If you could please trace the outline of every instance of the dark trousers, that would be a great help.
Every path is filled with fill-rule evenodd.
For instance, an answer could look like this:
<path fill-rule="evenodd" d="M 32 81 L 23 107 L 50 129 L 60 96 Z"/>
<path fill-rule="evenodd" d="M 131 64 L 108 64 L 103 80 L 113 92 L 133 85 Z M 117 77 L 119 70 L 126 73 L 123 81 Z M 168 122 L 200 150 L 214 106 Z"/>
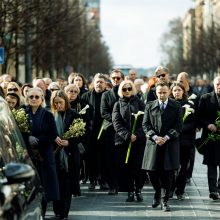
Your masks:
<path fill-rule="evenodd" d="M 125 163 L 127 151 L 128 146 L 118 145 L 120 146 L 116 146 L 117 151 L 118 165 L 118 179 L 119 191 L 128 192 L 132 192 L 136 190 L 140 190 L 143 188 L 145 180 L 145 173 L 146 172 L 141 169 L 142 161 L 142 151 L 136 149 L 141 147 L 139 146 L 133 146 L 131 149 L 130 156 L 127 164 Z"/>
<path fill-rule="evenodd" d="M 188 166 L 190 162 L 190 154 L 191 148 L 189 148 L 186 146 L 181 146 L 180 155 L 180 164 L 181 166 L 176 178 L 175 177 L 172 186 L 172 191 L 175 191 L 175 194 L 178 195 L 183 194 L 185 190 L 187 174 Z"/>
<path fill-rule="evenodd" d="M 68 217 L 68 215 L 70 208 L 72 195 L 71 191 L 70 180 L 70 174 L 64 170 L 58 170 L 58 177 L 60 193 L 60 200 L 58 201 L 54 201 L 53 204 L 53 209 L 55 214 L 60 216 L 61 217 Z"/>
<path fill-rule="evenodd" d="M 155 171 L 149 171 L 149 175 L 151 183 L 155 191 L 155 195 L 161 195 L 162 193 L 162 198 L 164 202 L 167 202 L 169 199 L 169 195 L 171 188 L 174 175 L 174 170 L 164 171 L 166 170 L 159 170 Z"/>
<path fill-rule="evenodd" d="M 102 179 L 101 170 L 101 148 L 100 143 L 97 139 L 97 135 L 94 135 L 94 137 L 95 139 L 92 138 L 89 147 L 88 152 L 89 170 L 89 178 L 90 182 L 94 182 L 99 179 Z"/>
<path fill-rule="evenodd" d="M 189 166 L 187 170 L 187 178 L 192 178 L 193 168 L 194 168 L 195 154 L 195 147 L 191 147 L 193 148 L 190 148 L 190 162 Z"/>
<path fill-rule="evenodd" d="M 80 192 L 80 154 L 77 147 L 77 149 L 73 152 L 71 152 L 71 155 L 69 157 L 69 166 L 70 180 L 71 190 L 73 195 L 78 195 L 82 194 Z"/>
<path fill-rule="evenodd" d="M 117 151 L 116 147 L 114 143 L 114 138 L 115 132 L 113 126 L 111 126 L 104 133 L 103 131 L 102 140 L 103 156 L 105 159 L 103 166 L 105 167 L 105 177 L 110 189 L 117 189 L 118 187 L 118 181 L 117 176 L 118 178 L 117 159 Z"/>
<path fill-rule="evenodd" d="M 218 170 L 217 172 L 218 168 L 217 170 L 218 166 L 216 165 L 207 165 L 208 171 L 208 180 L 209 190 L 210 194 L 212 192 L 218 192 L 218 185 L 217 187 L 218 181 Z"/>

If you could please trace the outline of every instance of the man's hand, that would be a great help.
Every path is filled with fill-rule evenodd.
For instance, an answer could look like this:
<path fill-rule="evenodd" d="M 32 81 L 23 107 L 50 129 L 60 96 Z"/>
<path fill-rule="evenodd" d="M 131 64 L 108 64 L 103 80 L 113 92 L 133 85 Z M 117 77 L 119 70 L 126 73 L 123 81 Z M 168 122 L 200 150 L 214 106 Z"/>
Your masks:
<path fill-rule="evenodd" d="M 155 140 L 155 143 L 160 146 L 163 146 L 161 145 L 165 144 L 166 141 L 163 137 L 157 136 Z"/>

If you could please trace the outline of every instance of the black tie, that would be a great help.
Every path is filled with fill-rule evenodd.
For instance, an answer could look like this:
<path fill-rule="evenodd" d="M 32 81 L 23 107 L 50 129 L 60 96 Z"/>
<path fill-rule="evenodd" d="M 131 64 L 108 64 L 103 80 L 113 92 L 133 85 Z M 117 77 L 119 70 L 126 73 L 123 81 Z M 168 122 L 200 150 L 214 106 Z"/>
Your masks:
<path fill-rule="evenodd" d="M 165 103 L 163 101 L 161 104 L 161 111 L 163 112 L 165 109 Z"/>

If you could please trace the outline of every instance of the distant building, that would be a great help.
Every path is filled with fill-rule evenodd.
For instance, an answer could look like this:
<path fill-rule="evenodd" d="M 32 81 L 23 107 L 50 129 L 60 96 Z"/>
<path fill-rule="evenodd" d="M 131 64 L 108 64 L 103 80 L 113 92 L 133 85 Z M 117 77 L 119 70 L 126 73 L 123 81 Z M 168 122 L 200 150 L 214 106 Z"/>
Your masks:
<path fill-rule="evenodd" d="M 100 0 L 85 0 L 86 8 L 87 8 L 88 20 L 92 21 L 94 25 L 99 27 L 100 25 Z"/>

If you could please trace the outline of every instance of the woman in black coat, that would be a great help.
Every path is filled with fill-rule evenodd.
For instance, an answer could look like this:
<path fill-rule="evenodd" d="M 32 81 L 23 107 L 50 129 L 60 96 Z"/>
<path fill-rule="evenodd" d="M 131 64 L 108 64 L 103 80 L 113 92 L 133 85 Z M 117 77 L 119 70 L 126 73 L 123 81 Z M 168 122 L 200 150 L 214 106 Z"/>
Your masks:
<path fill-rule="evenodd" d="M 60 199 L 58 202 L 54 202 L 54 210 L 55 214 L 59 216 L 61 220 L 62 219 L 67 219 L 71 203 L 71 199 L 73 191 L 79 186 L 80 170 L 80 154 L 78 149 L 78 145 L 79 141 L 77 138 L 70 138 L 66 140 L 63 139 L 63 136 L 66 131 L 68 131 L 74 119 L 79 118 L 78 114 L 70 108 L 70 104 L 67 96 L 63 90 L 53 91 L 51 98 L 51 110 L 54 115 L 58 133 L 61 140 L 57 143 L 58 147 L 56 150 L 57 169 L 60 191 Z"/>
<path fill-rule="evenodd" d="M 48 111 L 44 108 L 45 104 L 43 91 L 40 88 L 36 87 L 34 88 L 30 88 L 27 93 L 26 100 L 27 105 L 23 107 L 28 115 L 30 122 L 31 133 L 28 136 L 24 134 L 25 141 L 27 145 L 27 149 L 38 172 L 40 177 L 44 192 L 44 197 L 42 203 L 43 215 L 45 214 L 47 202 L 51 201 L 55 201 L 59 199 L 59 189 L 57 176 L 55 159 L 54 152 L 54 141 L 58 141 L 56 126 L 52 113 Z"/>
<path fill-rule="evenodd" d="M 132 130 L 135 119 L 135 115 L 140 111 L 144 112 L 144 104 L 138 97 L 134 95 L 136 91 L 133 82 L 129 80 L 121 82 L 118 92 L 119 96 L 119 101 L 115 103 L 113 110 L 112 117 L 113 125 L 116 132 L 115 137 L 115 144 L 117 148 L 118 154 L 118 164 L 119 190 L 128 192 L 128 197 L 126 201 L 130 202 L 134 201 L 134 190 L 138 201 L 143 201 L 143 198 L 141 194 L 141 190 L 144 184 L 144 173 L 141 168 L 144 150 L 145 144 L 145 137 L 144 133 L 142 129 L 142 123 L 143 115 L 140 114 L 137 119 L 137 121 L 134 133 L 132 133 Z M 126 162 L 125 164 L 127 152 L 130 142 L 132 142 L 130 154 L 127 164 Z"/>
<path fill-rule="evenodd" d="M 172 197 L 174 190 L 178 200 L 182 200 L 185 198 L 184 195 L 185 188 L 186 184 L 187 174 L 187 169 L 189 165 L 190 161 L 190 151 L 192 147 L 193 149 L 195 145 L 196 125 L 194 104 L 187 99 L 187 95 L 185 89 L 185 88 L 182 84 L 178 82 L 174 82 L 171 86 L 171 97 L 173 98 L 181 104 L 183 111 L 183 129 L 179 137 L 180 143 L 180 163 L 181 167 L 173 183 L 172 189 L 170 197 Z"/>
<path fill-rule="evenodd" d="M 80 113 L 82 109 L 86 107 L 86 105 L 85 101 L 81 99 L 81 96 L 79 96 L 80 92 L 80 88 L 77 85 L 73 84 L 68 84 L 64 89 L 65 92 L 70 102 L 71 108 L 80 114 L 80 117 L 86 122 L 86 134 L 83 139 L 79 146 L 81 159 L 80 165 L 81 163 L 80 174 L 80 179 L 82 179 L 83 183 L 87 183 L 86 182 L 88 178 L 88 171 L 87 158 L 88 140 L 91 132 L 90 123 L 90 118 L 88 109 L 83 112 L 85 113 L 81 114 Z M 81 192 L 77 190 L 76 189 L 73 193 L 74 196 L 80 196 L 81 194 Z"/>

